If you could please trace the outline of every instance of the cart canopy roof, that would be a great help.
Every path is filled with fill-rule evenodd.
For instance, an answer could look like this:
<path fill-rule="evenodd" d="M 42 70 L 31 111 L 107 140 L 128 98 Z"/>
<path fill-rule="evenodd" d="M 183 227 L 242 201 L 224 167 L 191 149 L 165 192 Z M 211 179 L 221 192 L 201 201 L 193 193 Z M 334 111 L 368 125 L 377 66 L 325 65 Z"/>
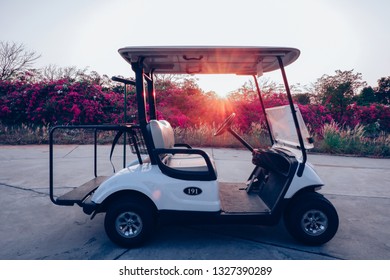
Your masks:
<path fill-rule="evenodd" d="M 119 49 L 120 54 L 128 63 L 143 63 L 144 70 L 149 73 L 151 72 L 159 74 L 226 74 L 249 75 L 256 75 L 261 76 L 264 72 L 268 72 L 280 69 L 277 57 L 281 57 L 285 67 L 295 61 L 300 56 L 300 51 L 294 48 L 276 47 L 233 47 L 187 46 L 164 46 L 162 47 L 127 47 Z"/>

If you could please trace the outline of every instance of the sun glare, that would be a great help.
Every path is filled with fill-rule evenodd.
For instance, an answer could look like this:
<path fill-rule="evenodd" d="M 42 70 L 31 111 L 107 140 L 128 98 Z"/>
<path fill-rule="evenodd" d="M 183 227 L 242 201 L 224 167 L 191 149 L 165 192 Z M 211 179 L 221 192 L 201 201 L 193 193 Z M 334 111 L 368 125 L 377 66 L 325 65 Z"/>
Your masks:
<path fill-rule="evenodd" d="M 211 75 L 197 75 L 196 77 L 198 80 L 198 84 L 204 92 L 209 92 L 211 91 L 216 93 L 219 97 L 224 98 L 228 96 L 228 94 L 242 87 L 247 81 L 251 79 L 251 77 L 245 76 L 240 76 L 232 74 L 227 75 L 216 74 Z"/>

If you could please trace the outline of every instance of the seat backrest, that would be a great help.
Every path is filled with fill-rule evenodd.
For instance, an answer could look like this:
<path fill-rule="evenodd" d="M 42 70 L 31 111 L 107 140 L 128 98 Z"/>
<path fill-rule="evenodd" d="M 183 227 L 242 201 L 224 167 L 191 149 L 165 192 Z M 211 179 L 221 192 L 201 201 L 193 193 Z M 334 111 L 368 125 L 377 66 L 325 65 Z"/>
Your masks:
<path fill-rule="evenodd" d="M 174 138 L 174 134 L 173 129 L 168 121 L 162 120 L 151 120 L 149 123 L 151 133 L 153 140 L 153 141 L 155 148 L 162 148 L 169 149 L 173 148 L 175 143 Z"/>

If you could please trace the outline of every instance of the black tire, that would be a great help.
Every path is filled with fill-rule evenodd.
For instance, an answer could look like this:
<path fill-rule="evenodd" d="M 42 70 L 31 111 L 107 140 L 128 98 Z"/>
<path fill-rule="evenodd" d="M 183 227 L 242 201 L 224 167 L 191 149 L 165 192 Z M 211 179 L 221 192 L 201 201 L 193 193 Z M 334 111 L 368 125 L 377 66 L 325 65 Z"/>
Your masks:
<path fill-rule="evenodd" d="M 137 247 L 145 243 L 149 238 L 155 225 L 154 212 L 151 208 L 146 205 L 141 201 L 137 202 L 131 201 L 124 201 L 112 202 L 107 210 L 104 224 L 106 233 L 110 239 L 112 241 L 118 245 L 126 248 Z"/>
<path fill-rule="evenodd" d="M 318 193 L 305 193 L 296 198 L 294 198 L 286 209 L 284 216 L 285 225 L 290 234 L 297 240 L 308 245 L 320 245 L 325 243 L 332 239 L 338 230 L 339 220 L 337 212 L 333 205 L 324 197 Z"/>

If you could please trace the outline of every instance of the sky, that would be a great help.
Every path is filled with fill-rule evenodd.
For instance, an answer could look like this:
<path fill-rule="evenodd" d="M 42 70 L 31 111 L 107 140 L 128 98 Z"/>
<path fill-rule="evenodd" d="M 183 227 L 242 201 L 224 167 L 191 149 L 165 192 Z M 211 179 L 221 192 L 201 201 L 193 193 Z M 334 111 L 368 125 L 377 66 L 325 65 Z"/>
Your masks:
<path fill-rule="evenodd" d="M 61 67 L 75 66 L 81 69 L 87 68 L 109 76 L 118 75 L 129 77 L 134 76 L 129 65 L 120 57 L 117 51 L 121 47 L 132 46 L 216 45 L 221 46 L 273 46 L 292 47 L 300 49 L 301 55 L 296 62 L 286 68 L 290 85 L 311 85 L 324 74 L 334 75 L 336 70 L 353 70 L 362 74 L 363 79 L 368 85 L 376 86 L 378 78 L 390 76 L 390 43 L 388 13 L 390 9 L 390 1 L 384 0 L 222 0 L 109 0 L 0 0 L 0 40 L 25 44 L 26 49 L 35 51 L 41 56 L 34 66 L 38 68 L 50 65 Z M 221 95 L 240 87 L 249 78 L 245 77 L 213 77 L 200 76 L 199 85 L 206 91 L 212 90 Z M 265 74 L 272 82 L 281 83 L 280 73 Z"/>

